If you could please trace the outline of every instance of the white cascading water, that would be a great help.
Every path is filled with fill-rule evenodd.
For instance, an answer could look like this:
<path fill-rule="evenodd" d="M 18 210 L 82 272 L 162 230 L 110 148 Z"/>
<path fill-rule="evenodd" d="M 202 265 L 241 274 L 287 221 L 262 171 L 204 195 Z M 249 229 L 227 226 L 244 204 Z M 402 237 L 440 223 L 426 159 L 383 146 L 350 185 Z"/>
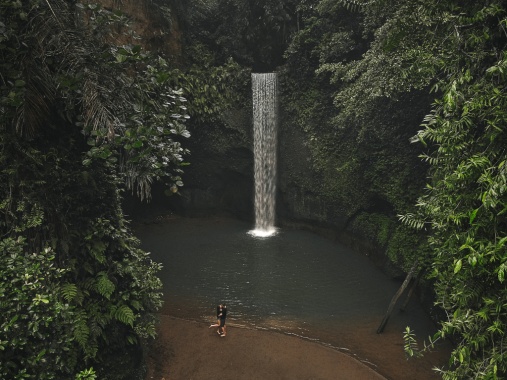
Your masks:
<path fill-rule="evenodd" d="M 270 236 L 276 232 L 275 223 L 275 212 L 276 178 L 278 103 L 277 90 L 277 73 L 252 73 L 253 111 L 254 153 L 255 213 L 255 229 L 249 232 L 255 236 Z"/>

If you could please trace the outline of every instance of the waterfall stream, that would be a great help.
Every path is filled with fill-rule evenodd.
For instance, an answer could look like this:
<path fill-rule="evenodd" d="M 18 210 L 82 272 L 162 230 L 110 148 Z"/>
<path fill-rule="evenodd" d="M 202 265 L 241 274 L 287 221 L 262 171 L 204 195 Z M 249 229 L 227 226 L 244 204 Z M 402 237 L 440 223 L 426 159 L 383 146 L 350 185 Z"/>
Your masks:
<path fill-rule="evenodd" d="M 277 89 L 277 73 L 252 73 L 253 111 L 254 149 L 254 172 L 255 194 L 254 204 L 255 208 L 255 229 L 249 233 L 255 236 L 268 236 L 276 233 L 275 222 L 276 177 L 278 104 Z"/>

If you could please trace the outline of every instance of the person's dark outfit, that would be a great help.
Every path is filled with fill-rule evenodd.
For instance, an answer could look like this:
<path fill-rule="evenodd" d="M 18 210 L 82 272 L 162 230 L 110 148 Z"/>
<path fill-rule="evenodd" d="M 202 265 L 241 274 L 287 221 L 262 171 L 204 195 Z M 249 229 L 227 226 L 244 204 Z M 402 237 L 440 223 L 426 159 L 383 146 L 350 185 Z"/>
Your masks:
<path fill-rule="evenodd" d="M 221 336 L 225 336 L 226 335 L 226 331 L 225 324 L 227 313 L 227 307 L 224 305 L 221 310 L 221 313 L 219 319 L 220 319 L 219 330 L 221 330 Z"/>

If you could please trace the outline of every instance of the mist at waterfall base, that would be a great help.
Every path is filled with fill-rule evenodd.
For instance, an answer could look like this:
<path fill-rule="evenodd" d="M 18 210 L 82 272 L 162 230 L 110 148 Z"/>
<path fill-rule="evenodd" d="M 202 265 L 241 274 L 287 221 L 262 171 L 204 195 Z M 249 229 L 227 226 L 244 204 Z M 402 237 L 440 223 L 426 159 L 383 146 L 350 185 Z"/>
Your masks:
<path fill-rule="evenodd" d="M 165 304 L 161 313 L 181 318 L 207 322 L 214 321 L 217 303 L 226 302 L 228 306 L 228 324 L 253 328 L 275 330 L 304 337 L 347 350 L 360 351 L 357 335 L 374 336 L 392 297 L 400 286 L 400 282 L 387 277 L 365 257 L 341 245 L 306 231 L 279 229 L 277 234 L 268 239 L 256 238 L 248 234 L 250 226 L 246 222 L 220 218 L 196 219 L 176 218 L 172 221 L 137 226 L 136 231 L 142 242 L 142 248 L 150 252 L 153 259 L 163 265 L 161 274 Z M 395 310 L 383 334 L 395 333 L 402 348 L 402 333 L 408 325 L 424 337 L 434 332 L 433 324 L 414 296 L 404 313 Z"/>
<path fill-rule="evenodd" d="M 276 73 L 252 73 L 253 130 L 254 134 L 254 173 L 255 195 L 254 203 L 255 215 L 255 228 L 249 232 L 252 236 L 263 237 L 268 237 L 276 233 L 275 222 L 275 201 L 277 173 L 277 133 L 278 111 L 278 96 L 277 92 L 278 82 Z"/>

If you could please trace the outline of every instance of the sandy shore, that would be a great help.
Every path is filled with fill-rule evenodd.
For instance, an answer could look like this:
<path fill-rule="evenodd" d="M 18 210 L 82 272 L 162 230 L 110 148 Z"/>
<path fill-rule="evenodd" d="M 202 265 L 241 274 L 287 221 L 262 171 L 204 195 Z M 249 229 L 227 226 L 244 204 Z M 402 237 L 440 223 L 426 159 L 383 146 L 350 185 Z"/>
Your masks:
<path fill-rule="evenodd" d="M 342 352 L 305 339 L 272 331 L 254 330 L 236 326 L 228 326 L 228 335 L 223 338 L 219 337 L 214 328 L 210 328 L 207 323 L 183 320 L 162 314 L 158 330 L 159 334 L 149 355 L 147 380 L 243 380 L 269 379 L 280 380 L 342 380 L 428 379 L 427 371 L 418 374 L 418 369 L 406 371 L 403 366 L 395 365 L 391 373 L 382 375 L 370 366 Z M 389 360 L 389 349 L 384 352 L 379 352 L 379 356 Z"/>

